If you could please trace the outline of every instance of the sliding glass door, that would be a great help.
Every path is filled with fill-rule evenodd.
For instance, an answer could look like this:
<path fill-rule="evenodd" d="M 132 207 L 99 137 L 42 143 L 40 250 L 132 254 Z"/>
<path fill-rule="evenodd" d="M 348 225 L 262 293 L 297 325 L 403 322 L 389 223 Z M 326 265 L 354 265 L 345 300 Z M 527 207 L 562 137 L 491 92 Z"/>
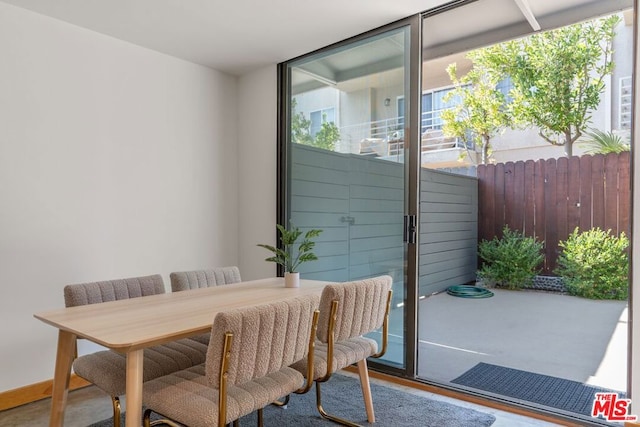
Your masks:
<path fill-rule="evenodd" d="M 315 251 L 320 260 L 303 264 L 300 275 L 304 278 L 338 281 L 347 281 L 389 274 L 394 280 L 388 350 L 382 362 L 400 368 L 406 366 L 405 317 L 408 245 L 412 237 L 407 235 L 405 225 L 408 220 L 407 184 L 408 132 L 406 127 L 408 107 L 410 26 L 401 26 L 396 28 L 357 39 L 289 63 L 281 70 L 285 74 L 286 88 L 283 98 L 286 121 L 286 148 L 281 154 L 281 168 L 287 178 L 281 218 L 305 230 L 322 229 Z M 379 333 L 372 336 L 379 339 Z"/>

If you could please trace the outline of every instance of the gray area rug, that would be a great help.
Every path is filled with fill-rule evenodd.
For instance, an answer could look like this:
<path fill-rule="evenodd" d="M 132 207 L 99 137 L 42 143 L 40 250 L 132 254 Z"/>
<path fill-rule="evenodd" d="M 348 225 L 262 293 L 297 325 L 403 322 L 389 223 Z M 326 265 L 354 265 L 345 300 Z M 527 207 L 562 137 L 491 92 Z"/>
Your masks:
<path fill-rule="evenodd" d="M 484 363 L 478 364 L 451 382 L 457 384 L 513 398 L 583 415 L 590 416 L 593 402 L 596 392 L 612 392 L 612 390 L 591 386 L 575 381 Z M 625 397 L 624 393 L 617 391 L 620 397 Z"/>
<path fill-rule="evenodd" d="M 376 384 L 371 384 L 372 393 L 377 423 L 370 425 L 380 427 L 416 426 L 425 427 L 472 427 L 491 426 L 496 419 L 493 415 L 430 399 Z M 322 385 L 323 407 L 330 413 L 368 426 L 359 379 L 335 374 L 328 382 Z M 305 395 L 292 395 L 287 409 L 271 406 L 264 409 L 264 426 L 328 426 L 337 425 L 320 417 L 315 407 L 315 387 Z M 240 419 L 241 426 L 256 426 L 257 417 L 254 413 Z M 112 425 L 111 420 L 104 420 L 89 427 L 108 427 Z"/>

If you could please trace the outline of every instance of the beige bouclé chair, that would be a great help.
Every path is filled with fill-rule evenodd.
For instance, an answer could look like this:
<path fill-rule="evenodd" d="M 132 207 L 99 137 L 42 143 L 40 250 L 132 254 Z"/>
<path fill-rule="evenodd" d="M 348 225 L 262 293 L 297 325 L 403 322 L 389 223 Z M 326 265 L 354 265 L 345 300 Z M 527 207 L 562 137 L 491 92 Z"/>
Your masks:
<path fill-rule="evenodd" d="M 328 381 L 333 373 L 350 365 L 357 363 L 368 421 L 371 423 L 375 422 L 375 417 L 369 381 L 367 362 L 368 357 L 379 358 L 386 352 L 389 314 L 392 292 L 392 279 L 389 275 L 368 279 L 327 285 L 322 292 L 314 362 L 314 371 L 313 378 L 316 384 L 316 393 L 317 409 L 322 417 L 346 426 L 359 426 L 352 422 L 327 413 L 322 406 L 321 397 L 321 383 Z M 382 328 L 382 347 L 379 352 L 376 341 L 363 335 Z M 302 373 L 307 372 L 310 361 L 302 360 L 292 366 Z"/>
<path fill-rule="evenodd" d="M 173 292 L 230 284 L 241 282 L 241 277 L 238 267 L 233 266 L 209 269 L 178 272 L 172 272 L 170 275 L 171 287 Z"/>
<path fill-rule="evenodd" d="M 315 295 L 288 299 L 280 302 L 218 313 L 213 323 L 206 363 L 195 367 L 158 378 L 144 384 L 143 403 L 145 407 L 144 426 L 150 426 L 150 414 L 154 412 L 173 421 L 165 422 L 170 425 L 175 422 L 192 427 L 222 426 L 254 411 L 258 410 L 258 424 L 262 426 L 262 409 L 274 400 L 296 391 L 307 392 L 312 382 L 305 383 L 305 377 L 311 375 L 310 370 L 304 375 L 288 366 L 294 362 L 306 357 L 313 361 L 315 329 L 318 319 L 317 307 L 319 298 Z"/>
<path fill-rule="evenodd" d="M 64 289 L 65 307 L 70 307 L 161 294 L 165 292 L 164 284 L 161 275 L 153 275 L 141 277 L 68 285 Z M 76 358 L 73 363 L 74 372 L 79 376 L 92 383 L 112 397 L 114 420 L 114 427 L 120 427 L 120 403 L 119 396 L 125 395 L 126 387 L 126 355 L 109 350 L 103 350 Z M 206 345 L 194 339 L 188 338 L 149 348 L 144 350 L 143 373 L 143 381 L 147 381 L 167 374 L 203 363 L 206 358 Z"/>

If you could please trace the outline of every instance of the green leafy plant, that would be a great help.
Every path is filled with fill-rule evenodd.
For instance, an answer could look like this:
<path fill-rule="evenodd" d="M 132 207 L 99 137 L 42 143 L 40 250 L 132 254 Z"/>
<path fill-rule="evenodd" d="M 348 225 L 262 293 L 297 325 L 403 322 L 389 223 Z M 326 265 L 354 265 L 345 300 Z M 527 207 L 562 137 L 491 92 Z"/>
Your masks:
<path fill-rule="evenodd" d="M 265 244 L 258 244 L 257 246 L 262 247 L 272 252 L 274 255 L 265 259 L 264 261 L 273 262 L 282 266 L 286 272 L 294 273 L 301 263 L 319 259 L 312 251 L 316 243 L 312 239 L 319 236 L 322 230 L 312 229 L 306 232 L 303 237 L 301 242 L 297 244 L 297 248 L 295 247 L 298 240 L 303 234 L 303 231 L 291 224 L 291 228 L 288 229 L 278 223 L 276 226 L 280 235 L 281 248 Z"/>
<path fill-rule="evenodd" d="M 499 135 L 510 123 L 510 119 L 505 110 L 505 97 L 496 87 L 498 80 L 495 76 L 478 66 L 474 66 L 465 76 L 457 77 L 457 66 L 454 62 L 447 67 L 447 71 L 451 80 L 456 87 L 444 97 L 443 101 L 448 102 L 455 99 L 459 100 L 453 108 L 442 111 L 441 116 L 443 123 L 443 133 L 447 136 L 457 137 L 464 140 L 470 135 L 477 147 L 480 147 L 481 163 L 487 165 L 491 152 L 490 140 L 495 136 Z"/>
<path fill-rule="evenodd" d="M 569 294 L 594 299 L 626 300 L 628 296 L 628 256 L 626 249 L 629 243 L 628 239 L 623 232 L 618 236 L 612 235 L 610 230 L 606 231 L 596 228 L 581 233 L 577 227 L 569 236 L 566 241 L 561 241 L 559 245 L 562 251 L 557 260 L 558 266 L 554 272 L 562 277 Z"/>
<path fill-rule="evenodd" d="M 590 121 L 592 113 L 598 106 L 605 87 L 604 78 L 612 73 L 614 65 L 612 58 L 615 27 L 621 20 L 616 15 L 536 34 L 475 51 L 471 60 L 502 77 L 510 77 L 514 86 L 510 93 L 510 111 L 515 122 L 524 127 L 538 127 L 539 136 L 552 145 L 564 146 L 566 155 L 571 157 L 573 143 L 579 139 Z"/>
<path fill-rule="evenodd" d="M 539 267 L 544 258 L 542 253 L 543 243 L 538 241 L 533 237 L 527 237 L 521 232 L 511 230 L 505 225 L 501 239 L 497 237 L 489 241 L 483 240 L 479 245 L 479 255 L 485 263 L 478 273 L 479 277 L 507 289 L 520 289 L 531 283 L 536 274 L 540 271 Z"/>
<path fill-rule="evenodd" d="M 585 133 L 588 137 L 581 145 L 585 148 L 587 153 L 592 154 L 599 154 L 620 153 L 626 151 L 630 151 L 630 146 L 628 142 L 619 135 L 615 134 L 612 132 L 605 132 L 597 129 L 593 129 Z"/>

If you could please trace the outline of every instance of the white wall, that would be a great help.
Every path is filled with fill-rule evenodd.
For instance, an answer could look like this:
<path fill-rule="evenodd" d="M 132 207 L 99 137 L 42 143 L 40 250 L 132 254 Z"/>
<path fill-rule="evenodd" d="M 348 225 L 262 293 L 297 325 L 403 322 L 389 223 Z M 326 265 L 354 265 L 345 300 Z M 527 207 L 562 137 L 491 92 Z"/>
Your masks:
<path fill-rule="evenodd" d="M 0 392 L 53 378 L 57 331 L 32 317 L 34 312 L 63 307 L 64 284 L 162 273 L 167 286 L 170 271 L 236 264 L 238 260 L 238 186 L 237 177 L 236 78 L 24 10 L 0 2 L 0 326 Z"/>
<path fill-rule="evenodd" d="M 270 65 L 238 78 L 238 155 L 239 159 L 238 174 L 239 178 L 238 215 L 239 227 L 238 232 L 239 268 L 243 279 L 255 279 L 276 275 L 276 265 L 263 260 L 270 255 L 265 249 L 255 246 L 259 243 L 276 244 L 276 201 L 277 187 L 276 176 L 277 154 L 276 147 L 277 125 L 277 65 Z"/>

